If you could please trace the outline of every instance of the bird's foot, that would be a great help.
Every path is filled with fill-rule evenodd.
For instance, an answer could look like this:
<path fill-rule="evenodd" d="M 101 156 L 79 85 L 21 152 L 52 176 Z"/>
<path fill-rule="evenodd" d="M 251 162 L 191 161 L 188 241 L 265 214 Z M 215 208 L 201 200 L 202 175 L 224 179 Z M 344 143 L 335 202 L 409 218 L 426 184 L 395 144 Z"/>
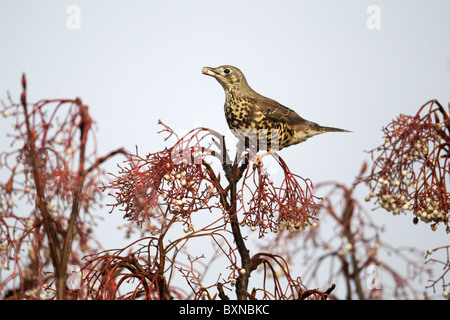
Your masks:
<path fill-rule="evenodd" d="M 256 167 L 261 167 L 263 165 L 262 160 L 263 157 L 267 155 L 271 154 L 271 152 L 267 152 L 262 154 L 256 155 L 253 159 L 254 165 L 254 169 Z"/>

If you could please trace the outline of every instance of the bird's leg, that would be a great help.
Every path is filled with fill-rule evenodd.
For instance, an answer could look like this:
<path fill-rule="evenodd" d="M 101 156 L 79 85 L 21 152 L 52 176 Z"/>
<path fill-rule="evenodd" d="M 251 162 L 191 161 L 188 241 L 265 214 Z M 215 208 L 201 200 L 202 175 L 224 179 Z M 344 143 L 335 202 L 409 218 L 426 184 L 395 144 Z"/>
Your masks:
<path fill-rule="evenodd" d="M 255 159 L 254 157 L 254 162 L 255 166 L 260 166 L 262 163 L 262 158 L 268 155 L 273 154 L 274 154 L 275 151 L 274 150 L 270 150 L 266 152 L 258 155 L 256 155 Z"/>

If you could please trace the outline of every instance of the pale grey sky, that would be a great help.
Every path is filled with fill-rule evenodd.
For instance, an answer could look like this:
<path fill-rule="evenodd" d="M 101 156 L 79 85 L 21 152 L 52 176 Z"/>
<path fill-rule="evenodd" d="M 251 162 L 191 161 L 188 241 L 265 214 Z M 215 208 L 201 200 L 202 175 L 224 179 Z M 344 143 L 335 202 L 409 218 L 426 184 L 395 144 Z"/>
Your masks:
<path fill-rule="evenodd" d="M 200 74 L 203 66 L 234 65 L 242 70 L 253 89 L 297 111 L 302 117 L 320 124 L 348 129 L 353 134 L 329 133 L 281 151 L 281 155 L 293 171 L 317 183 L 328 179 L 350 184 L 368 155 L 363 152 L 381 144 L 381 128 L 400 113 L 413 114 L 428 100 L 437 99 L 445 106 L 450 100 L 450 2 L 446 0 L 382 0 L 236 1 L 195 0 L 189 1 L 86 1 L 70 0 L 12 1 L 0 0 L 0 97 L 5 100 L 7 89 L 19 101 L 21 73 L 27 74 L 29 100 L 79 97 L 87 104 L 98 125 L 97 136 L 101 154 L 121 146 L 133 150 L 136 144 L 143 154 L 161 149 L 164 145 L 157 123 L 158 118 L 175 129 L 185 131 L 201 125 L 229 134 L 223 114 L 224 93 L 220 85 L 213 79 Z M 444 244 L 448 237 L 442 229 L 432 234 L 428 225 L 413 226 L 410 216 L 393 217 L 380 210 L 373 213 L 375 218 L 389 226 L 387 238 L 401 245 L 414 244 L 426 248 Z M 371 5 L 379 9 L 379 28 L 369 29 L 367 22 L 373 16 L 366 11 Z M 0 120 L 0 147 L 3 151 L 8 145 L 4 137 L 7 129 Z M 79 11 L 79 20 L 74 20 L 70 5 Z M 359 188 L 362 197 L 369 191 Z M 110 165 L 112 171 L 115 167 L 114 160 Z"/>

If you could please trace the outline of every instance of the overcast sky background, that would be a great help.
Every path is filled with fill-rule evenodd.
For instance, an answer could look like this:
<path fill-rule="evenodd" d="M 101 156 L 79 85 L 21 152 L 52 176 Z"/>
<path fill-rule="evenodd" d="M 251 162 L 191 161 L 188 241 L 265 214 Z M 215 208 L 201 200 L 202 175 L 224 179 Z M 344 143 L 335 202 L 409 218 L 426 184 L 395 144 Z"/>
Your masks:
<path fill-rule="evenodd" d="M 25 71 L 28 81 L 28 102 L 46 98 L 81 98 L 88 107 L 98 126 L 97 137 L 101 154 L 122 146 L 132 151 L 136 144 L 142 154 L 158 151 L 165 146 L 162 136 L 156 134 L 161 128 L 156 124 L 159 119 L 181 133 L 202 125 L 230 135 L 223 113 L 224 94 L 222 88 L 213 78 L 202 75 L 202 66 L 235 65 L 243 71 L 253 89 L 293 109 L 306 119 L 325 125 L 352 130 L 352 134 L 330 133 L 315 137 L 302 144 L 285 149 L 280 153 L 292 171 L 316 183 L 331 180 L 350 184 L 369 155 L 364 152 L 381 144 L 381 128 L 400 113 L 413 114 L 430 99 L 437 99 L 445 106 L 450 100 L 450 0 L 399 0 L 245 1 L 230 0 L 226 1 L 112 1 L 48 1 L 0 0 L 0 98 L 5 101 L 7 89 L 19 101 L 21 75 Z M 387 226 L 386 238 L 395 245 L 414 245 L 424 250 L 449 243 L 443 228 L 433 233 L 427 224 L 412 225 L 412 216 L 393 217 L 385 211 L 378 210 L 373 213 L 374 219 Z M 373 13 L 366 10 L 373 5 L 379 9 L 380 27 L 373 29 L 367 27 Z M 0 118 L 0 150 L 8 149 L 9 142 L 4 137 L 9 128 Z M 122 214 L 116 214 L 104 222 L 111 221 L 111 230 L 115 228 Z M 73 5 L 80 11 L 79 26 L 73 19 L 74 11 L 67 10 Z M 113 246 L 118 242 L 105 232 L 102 237 Z M 363 198 L 369 191 L 361 186 L 358 191 Z M 116 161 L 107 165 L 114 171 Z"/>

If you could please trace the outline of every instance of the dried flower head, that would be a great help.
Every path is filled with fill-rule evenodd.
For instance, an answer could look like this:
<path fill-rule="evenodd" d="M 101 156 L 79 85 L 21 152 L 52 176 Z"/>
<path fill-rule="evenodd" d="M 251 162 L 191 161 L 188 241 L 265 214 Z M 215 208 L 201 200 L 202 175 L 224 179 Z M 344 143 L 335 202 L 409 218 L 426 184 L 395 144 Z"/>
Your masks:
<path fill-rule="evenodd" d="M 450 180 L 450 119 L 446 110 L 435 99 L 423 105 L 414 116 L 401 115 L 383 129 L 384 137 L 384 144 L 371 151 L 374 161 L 371 173 L 364 180 L 372 190 L 367 200 L 375 198 L 380 207 L 394 214 L 412 212 L 414 216 L 414 222 L 422 221 L 431 224 L 433 231 L 439 223 L 446 225 L 447 232 L 450 232 L 449 218 L 450 196 L 447 185 Z"/>

